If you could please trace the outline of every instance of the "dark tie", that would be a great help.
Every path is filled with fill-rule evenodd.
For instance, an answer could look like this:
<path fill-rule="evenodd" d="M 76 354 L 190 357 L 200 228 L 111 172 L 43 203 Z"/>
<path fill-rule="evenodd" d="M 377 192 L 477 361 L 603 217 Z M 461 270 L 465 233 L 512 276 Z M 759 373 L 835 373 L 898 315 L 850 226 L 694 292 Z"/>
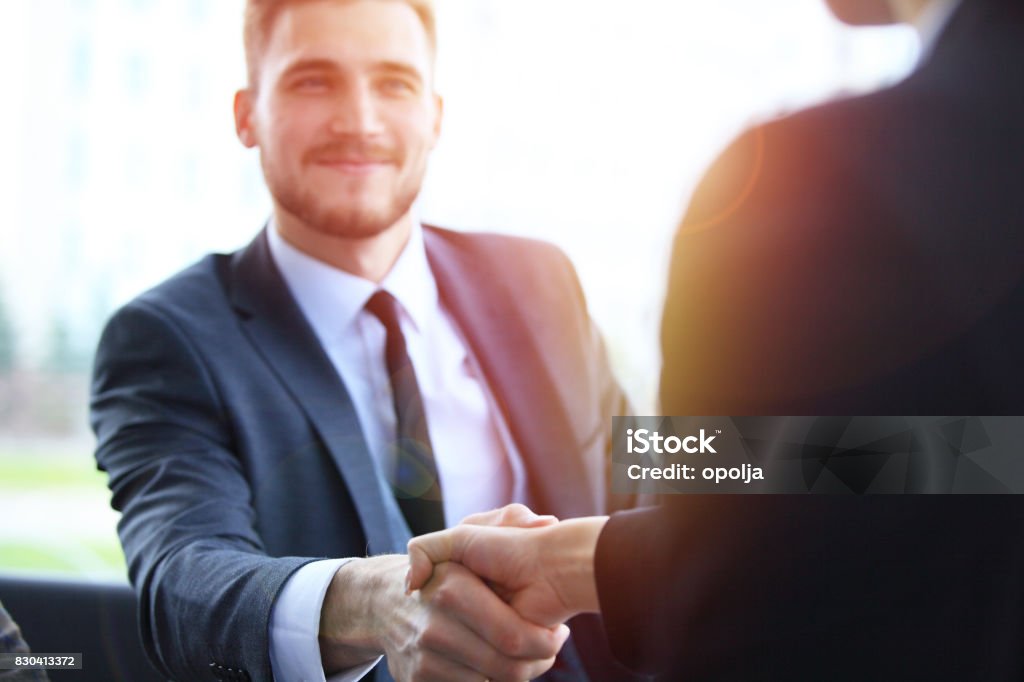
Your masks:
<path fill-rule="evenodd" d="M 399 323 L 397 301 L 388 293 L 382 290 L 374 294 L 366 305 L 366 309 L 380 320 L 386 329 L 385 360 L 391 383 L 397 424 L 396 440 L 393 445 L 394 466 L 392 486 L 398 503 L 413 534 L 418 535 L 443 529 L 445 524 L 440 483 L 434 458 L 420 390 Z"/>

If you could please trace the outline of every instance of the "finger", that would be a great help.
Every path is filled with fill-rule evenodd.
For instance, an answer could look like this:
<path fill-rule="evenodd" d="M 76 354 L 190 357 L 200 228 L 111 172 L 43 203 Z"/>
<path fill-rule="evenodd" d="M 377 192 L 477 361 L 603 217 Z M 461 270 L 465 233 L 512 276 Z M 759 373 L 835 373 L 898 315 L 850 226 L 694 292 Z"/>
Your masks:
<path fill-rule="evenodd" d="M 551 525 L 558 522 L 557 517 L 550 515 L 538 515 L 525 505 L 514 503 L 498 509 L 469 515 L 461 521 L 461 524 L 468 525 L 500 526 L 530 528 Z"/>
<path fill-rule="evenodd" d="M 406 594 L 421 588 L 430 580 L 435 565 L 454 560 L 454 554 L 456 542 L 456 534 L 459 530 L 459 526 L 451 529 L 422 535 L 411 539 L 407 545 L 410 567 L 406 579 Z"/>
<path fill-rule="evenodd" d="M 480 632 L 466 623 L 466 612 L 478 610 L 481 597 L 487 597 L 488 591 L 476 578 L 462 567 L 454 564 L 442 564 L 435 572 L 435 578 L 422 592 L 420 597 L 430 610 L 431 621 L 420 637 L 420 645 L 426 651 L 474 669 L 494 680 L 522 680 L 535 678 L 550 668 L 568 633 L 565 627 L 549 633 L 553 644 L 543 652 L 544 656 L 517 656 L 498 650 L 494 644 L 483 637 Z M 502 609 L 496 616 L 516 615 L 505 605 L 501 603 Z"/>
<path fill-rule="evenodd" d="M 429 651 L 423 651 L 415 662 L 398 660 L 393 657 L 386 658 L 391 676 L 398 680 L 416 680 L 416 682 L 480 682 L 486 680 L 485 676 L 476 670 L 450 659 Z"/>
<path fill-rule="evenodd" d="M 564 643 L 564 633 L 526 620 L 482 582 L 478 577 L 463 567 L 455 564 L 449 564 L 444 581 L 440 581 L 432 595 L 432 601 L 459 620 L 504 656 L 519 659 L 532 659 L 543 660 L 554 656 Z"/>
<path fill-rule="evenodd" d="M 534 528 L 548 526 L 558 523 L 558 518 L 552 515 L 538 515 L 524 505 L 515 504 L 505 507 L 500 521 L 498 525 L 509 527 Z"/>
<path fill-rule="evenodd" d="M 464 524 L 473 525 L 500 525 L 500 520 L 505 509 L 505 507 L 495 509 L 471 514 L 465 517 L 460 521 L 460 525 Z"/>
<path fill-rule="evenodd" d="M 559 649 L 567 641 L 571 634 L 570 628 L 565 624 L 561 624 L 554 628 L 556 636 L 560 642 Z"/>
<path fill-rule="evenodd" d="M 547 659 L 519 659 L 504 655 L 463 624 L 449 617 L 443 627 L 436 624 L 424 632 L 420 640 L 422 652 L 418 667 L 423 672 L 414 679 L 471 679 L 506 680 L 518 682 L 540 676 L 550 668 L 554 661 L 554 656 Z"/>

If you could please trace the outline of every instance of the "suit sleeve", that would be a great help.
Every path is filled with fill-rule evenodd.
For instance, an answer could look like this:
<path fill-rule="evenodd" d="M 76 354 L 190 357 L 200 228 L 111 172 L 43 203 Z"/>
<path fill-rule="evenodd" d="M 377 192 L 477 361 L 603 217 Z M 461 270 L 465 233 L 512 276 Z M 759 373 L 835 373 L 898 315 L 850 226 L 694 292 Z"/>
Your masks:
<path fill-rule="evenodd" d="M 126 554 L 130 578 L 138 594 L 142 639 L 151 659 L 174 679 L 211 680 L 227 669 L 246 671 L 252 680 L 272 680 L 267 631 L 274 599 L 288 577 L 309 559 L 267 557 L 256 530 L 250 490 L 240 459 L 231 451 L 233 438 L 225 410 L 210 375 L 188 337 L 171 317 L 152 304 L 137 301 L 116 314 L 103 333 L 96 357 L 92 387 L 91 420 L 98 439 L 96 456 L 99 467 L 108 473 L 113 507 L 122 513 L 118 531 Z"/>
<path fill-rule="evenodd" d="M 1017 538 L 1024 523 L 1024 509 L 1014 495 L 990 496 L 677 496 L 667 500 L 666 506 L 613 515 L 599 538 L 595 565 L 600 604 L 612 650 L 618 659 L 637 671 L 673 673 L 670 679 L 719 680 L 821 679 L 822 671 L 843 672 L 832 679 L 1015 679 L 1020 661 L 1019 578 L 1024 562 Z"/>

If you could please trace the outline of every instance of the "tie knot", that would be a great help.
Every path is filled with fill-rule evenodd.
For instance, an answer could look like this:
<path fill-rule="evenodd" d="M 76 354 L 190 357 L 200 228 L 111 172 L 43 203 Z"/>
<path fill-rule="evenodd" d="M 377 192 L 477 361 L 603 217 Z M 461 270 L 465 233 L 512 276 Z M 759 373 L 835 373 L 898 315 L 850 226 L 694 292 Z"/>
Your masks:
<path fill-rule="evenodd" d="M 377 290 L 365 305 L 366 310 L 378 318 L 388 331 L 396 330 L 400 330 L 398 322 L 398 302 L 391 294 L 384 290 Z"/>

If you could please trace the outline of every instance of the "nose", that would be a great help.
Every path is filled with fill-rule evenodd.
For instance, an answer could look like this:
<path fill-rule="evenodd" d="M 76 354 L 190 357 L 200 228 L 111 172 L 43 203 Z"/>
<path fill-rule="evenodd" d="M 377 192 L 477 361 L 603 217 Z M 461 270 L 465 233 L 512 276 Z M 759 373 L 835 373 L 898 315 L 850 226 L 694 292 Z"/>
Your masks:
<path fill-rule="evenodd" d="M 382 123 L 378 103 L 371 88 L 366 83 L 351 83 L 348 87 L 341 89 L 334 105 L 334 112 L 330 124 L 331 132 L 336 135 L 349 135 L 370 136 L 382 132 Z"/>

